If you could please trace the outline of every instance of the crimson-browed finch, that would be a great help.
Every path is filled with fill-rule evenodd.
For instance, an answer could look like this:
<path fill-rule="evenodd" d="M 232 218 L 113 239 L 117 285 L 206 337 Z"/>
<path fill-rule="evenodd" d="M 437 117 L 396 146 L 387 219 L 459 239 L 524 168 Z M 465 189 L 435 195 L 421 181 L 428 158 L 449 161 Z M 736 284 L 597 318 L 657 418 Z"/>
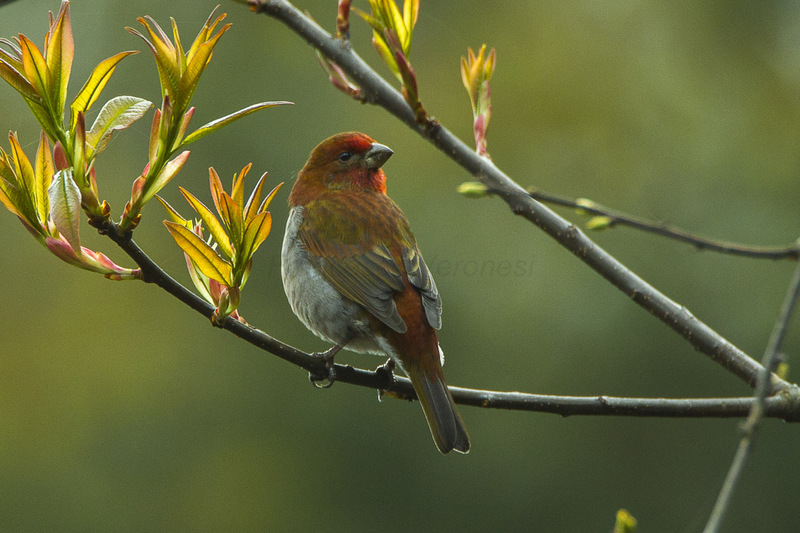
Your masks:
<path fill-rule="evenodd" d="M 361 133 L 339 133 L 323 141 L 312 151 L 289 196 L 290 212 L 282 249 L 282 275 L 285 291 L 293 311 L 315 335 L 335 345 L 324 354 L 330 357 L 344 347 L 356 352 L 388 355 L 408 376 L 413 384 L 437 447 L 443 454 L 453 450 L 464 453 L 470 450 L 469 438 L 445 381 L 442 370 L 443 359 L 436 332 L 441 326 L 441 300 L 433 279 L 421 255 L 408 221 L 398 205 L 386 195 L 386 177 L 381 167 L 394 152 Z"/>

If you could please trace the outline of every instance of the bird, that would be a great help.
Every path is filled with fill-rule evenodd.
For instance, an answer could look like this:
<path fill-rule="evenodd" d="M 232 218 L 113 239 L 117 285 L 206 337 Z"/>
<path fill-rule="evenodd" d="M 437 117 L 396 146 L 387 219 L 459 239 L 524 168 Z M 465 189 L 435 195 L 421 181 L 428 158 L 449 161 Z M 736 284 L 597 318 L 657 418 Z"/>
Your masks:
<path fill-rule="evenodd" d="M 361 132 L 343 132 L 325 139 L 314 148 L 296 180 L 288 198 L 290 208 L 281 253 L 281 270 L 283 286 L 292 311 L 312 333 L 334 346 L 320 355 L 331 359 L 342 347 L 355 352 L 386 356 L 407 375 L 412 383 L 437 448 L 443 454 L 450 452 L 469 453 L 470 440 L 441 370 L 444 358 L 436 332 L 441 328 L 442 303 L 436 284 L 422 256 L 408 221 L 402 210 L 386 193 L 386 176 L 382 168 L 394 151 Z"/>

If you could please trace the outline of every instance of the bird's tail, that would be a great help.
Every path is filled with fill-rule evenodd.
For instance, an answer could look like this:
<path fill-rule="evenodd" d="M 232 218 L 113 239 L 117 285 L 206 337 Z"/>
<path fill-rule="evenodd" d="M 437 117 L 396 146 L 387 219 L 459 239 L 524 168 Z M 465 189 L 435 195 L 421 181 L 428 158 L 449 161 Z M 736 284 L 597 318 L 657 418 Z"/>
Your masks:
<path fill-rule="evenodd" d="M 428 423 L 433 438 L 437 447 L 441 453 L 445 454 L 453 450 L 460 453 L 468 453 L 470 448 L 470 441 L 462 420 L 447 386 L 441 368 L 423 368 L 406 364 L 405 369 L 414 387 Z"/>

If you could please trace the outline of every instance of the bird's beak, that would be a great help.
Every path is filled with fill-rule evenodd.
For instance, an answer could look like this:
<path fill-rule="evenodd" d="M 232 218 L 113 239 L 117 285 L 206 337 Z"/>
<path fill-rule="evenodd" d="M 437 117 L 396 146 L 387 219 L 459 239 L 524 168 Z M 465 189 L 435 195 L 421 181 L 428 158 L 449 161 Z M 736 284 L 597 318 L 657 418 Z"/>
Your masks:
<path fill-rule="evenodd" d="M 389 158 L 394 153 L 391 149 L 384 145 L 377 143 L 373 143 L 371 148 L 365 155 L 362 161 L 365 167 L 371 169 L 376 169 L 381 167 Z"/>

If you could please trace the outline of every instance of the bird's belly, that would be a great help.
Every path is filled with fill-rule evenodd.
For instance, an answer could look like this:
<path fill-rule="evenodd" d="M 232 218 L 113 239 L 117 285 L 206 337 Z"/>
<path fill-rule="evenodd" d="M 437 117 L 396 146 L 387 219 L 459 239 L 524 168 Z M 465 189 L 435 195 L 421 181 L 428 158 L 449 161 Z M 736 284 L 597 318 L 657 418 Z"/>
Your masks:
<path fill-rule="evenodd" d="M 369 328 L 367 313 L 361 306 L 344 297 L 324 279 L 311 262 L 308 254 L 296 236 L 298 227 L 302 221 L 302 207 L 292 208 L 288 221 L 281 254 L 281 269 L 283 285 L 292 310 L 308 329 L 325 341 L 340 345 L 345 343 L 348 350 L 364 353 L 386 354 L 387 343 L 381 338 L 377 338 Z"/>

